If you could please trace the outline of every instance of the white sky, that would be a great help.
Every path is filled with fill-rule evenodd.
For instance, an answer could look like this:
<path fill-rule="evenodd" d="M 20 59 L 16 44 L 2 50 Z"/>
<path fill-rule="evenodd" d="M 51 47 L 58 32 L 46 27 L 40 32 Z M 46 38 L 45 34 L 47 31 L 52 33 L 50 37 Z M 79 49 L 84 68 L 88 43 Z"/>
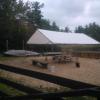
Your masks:
<path fill-rule="evenodd" d="M 68 27 L 71 28 L 73 30 L 76 26 L 81 25 L 85 25 L 90 23 L 91 22 L 97 22 L 95 23 L 100 24 L 100 0 L 28 0 L 30 1 L 38 1 L 42 3 L 44 3 L 44 7 L 42 9 L 43 14 L 44 18 L 49 19 L 51 22 L 54 21 L 58 24 L 57 25 L 61 27 L 62 28 L 66 26 L 70 26 Z M 23 0 L 26 1 L 27 1 L 27 0 Z"/>

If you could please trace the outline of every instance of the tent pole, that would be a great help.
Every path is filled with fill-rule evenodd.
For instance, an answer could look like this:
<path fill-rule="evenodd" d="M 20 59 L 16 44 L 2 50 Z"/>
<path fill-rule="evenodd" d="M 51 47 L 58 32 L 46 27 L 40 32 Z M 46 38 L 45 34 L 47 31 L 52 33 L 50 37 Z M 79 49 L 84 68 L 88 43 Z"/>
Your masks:
<path fill-rule="evenodd" d="M 25 49 L 24 44 L 24 39 L 23 41 L 22 45 L 23 43 L 22 49 L 24 50 Z"/>
<path fill-rule="evenodd" d="M 6 49 L 8 52 L 8 40 L 6 40 Z"/>
<path fill-rule="evenodd" d="M 52 44 L 51 47 L 52 50 L 50 51 L 54 52 L 54 49 L 53 45 L 55 44 Z"/>
<path fill-rule="evenodd" d="M 47 54 L 44 56 L 46 56 L 45 59 L 46 62 L 48 59 Z M 48 51 L 47 47 L 45 47 L 45 51 Z M 46 44 L 46 46 L 47 46 L 47 45 Z"/>

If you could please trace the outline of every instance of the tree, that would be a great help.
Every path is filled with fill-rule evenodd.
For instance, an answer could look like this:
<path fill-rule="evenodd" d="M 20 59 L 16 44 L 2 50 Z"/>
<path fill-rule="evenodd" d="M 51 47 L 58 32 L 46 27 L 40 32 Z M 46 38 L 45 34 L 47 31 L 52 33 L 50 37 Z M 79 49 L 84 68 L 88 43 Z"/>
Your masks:
<path fill-rule="evenodd" d="M 70 32 L 70 31 L 69 27 L 65 27 L 65 32 Z"/>
<path fill-rule="evenodd" d="M 90 36 L 94 38 L 99 41 L 100 41 L 100 26 L 98 25 L 94 22 L 95 23 L 89 23 L 91 24 L 87 25 L 87 28 L 85 25 L 85 33 Z"/>
<path fill-rule="evenodd" d="M 14 23 L 13 23 L 15 19 L 15 11 L 16 7 L 15 7 L 17 3 L 16 0 L 1 0 L 0 3 L 0 47 L 3 51 L 5 48 L 5 44 L 7 39 L 11 39 L 12 37 L 11 33 L 12 33 L 14 25 Z"/>
<path fill-rule="evenodd" d="M 41 12 L 41 8 L 45 5 L 43 4 L 38 3 L 40 2 L 34 2 L 30 4 L 30 9 L 27 13 L 27 17 L 29 22 L 34 26 L 32 27 L 36 27 L 41 28 L 42 25 L 40 24 L 42 23 L 41 20 L 43 16 Z"/>
<path fill-rule="evenodd" d="M 70 28 L 66 26 L 64 29 L 60 29 L 61 32 L 71 32 Z"/>
<path fill-rule="evenodd" d="M 44 29 L 51 30 L 51 28 L 50 21 L 46 19 L 42 19 L 41 22 L 41 28 Z"/>
<path fill-rule="evenodd" d="M 78 26 L 75 30 L 75 32 L 84 33 L 90 36 L 99 41 L 100 41 L 100 25 L 98 25 L 94 22 L 95 23 L 91 23 L 85 26 L 86 27 L 80 26 Z"/>
<path fill-rule="evenodd" d="M 10 48 L 21 48 L 22 40 L 25 39 L 26 28 L 22 19 L 22 17 L 25 17 L 23 16 L 18 16 L 20 15 L 24 15 L 26 10 L 26 4 L 25 6 L 22 0 L 17 1 L 15 0 L 1 0 L 0 3 L 0 46 L 2 50 L 6 50 L 6 40 L 10 41 L 9 42 Z"/>
<path fill-rule="evenodd" d="M 82 26 L 78 26 L 77 28 L 76 26 L 75 32 L 78 33 L 84 33 L 84 28 Z"/>
<path fill-rule="evenodd" d="M 23 3 L 23 0 L 19 0 L 17 3 L 16 8 L 16 16 L 15 14 L 17 20 L 18 19 L 22 19 L 26 20 L 27 18 L 27 13 L 29 10 L 30 9 L 29 2 Z"/>
<path fill-rule="evenodd" d="M 53 22 L 51 26 L 51 30 L 58 31 L 59 31 L 59 27 L 57 26 L 55 22 Z"/>
<path fill-rule="evenodd" d="M 70 28 L 67 26 L 66 26 L 64 30 L 62 29 L 63 32 L 71 32 Z"/>

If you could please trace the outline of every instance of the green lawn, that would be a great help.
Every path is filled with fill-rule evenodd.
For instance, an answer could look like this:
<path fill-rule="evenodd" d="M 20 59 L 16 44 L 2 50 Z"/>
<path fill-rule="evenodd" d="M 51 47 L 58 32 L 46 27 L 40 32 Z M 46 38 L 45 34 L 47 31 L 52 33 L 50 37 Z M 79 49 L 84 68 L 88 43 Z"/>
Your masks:
<path fill-rule="evenodd" d="M 24 95 L 26 94 L 22 92 L 11 87 L 6 85 L 7 84 L 0 83 L 0 90 L 10 96 L 17 96 Z"/>
<path fill-rule="evenodd" d="M 3 61 L 16 59 L 25 59 L 27 57 L 19 57 L 7 56 L 0 56 L 0 61 Z"/>
<path fill-rule="evenodd" d="M 0 56 L 0 61 L 6 61 L 4 60 L 14 59 L 18 57 L 12 57 Z"/>
<path fill-rule="evenodd" d="M 6 85 L 2 83 L 0 83 L 0 90 L 7 94 L 7 95 L 12 96 L 16 96 L 25 95 L 27 93 L 24 93 L 11 87 Z M 83 96 L 81 97 L 69 97 L 63 99 L 65 100 L 96 100 L 96 98 L 92 97 Z"/>
<path fill-rule="evenodd" d="M 81 97 L 72 97 L 64 98 L 64 100 L 98 100 L 96 98 L 92 97 L 83 96 Z"/>

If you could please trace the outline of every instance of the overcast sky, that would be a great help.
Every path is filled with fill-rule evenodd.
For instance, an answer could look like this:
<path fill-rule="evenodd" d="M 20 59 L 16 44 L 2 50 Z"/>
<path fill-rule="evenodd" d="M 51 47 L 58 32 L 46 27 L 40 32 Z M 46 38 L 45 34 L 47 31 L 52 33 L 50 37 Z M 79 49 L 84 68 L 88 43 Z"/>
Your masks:
<path fill-rule="evenodd" d="M 100 24 L 100 0 L 28 0 L 30 1 L 38 1 L 42 3 L 44 3 L 44 7 L 42 8 L 43 16 L 51 21 L 55 21 L 57 24 L 58 25 L 62 28 L 66 26 L 68 26 L 73 30 L 76 26 L 81 25 L 85 25 L 91 22 L 97 22 L 95 23 Z M 27 0 L 23 0 L 26 1 L 27 1 Z"/>

